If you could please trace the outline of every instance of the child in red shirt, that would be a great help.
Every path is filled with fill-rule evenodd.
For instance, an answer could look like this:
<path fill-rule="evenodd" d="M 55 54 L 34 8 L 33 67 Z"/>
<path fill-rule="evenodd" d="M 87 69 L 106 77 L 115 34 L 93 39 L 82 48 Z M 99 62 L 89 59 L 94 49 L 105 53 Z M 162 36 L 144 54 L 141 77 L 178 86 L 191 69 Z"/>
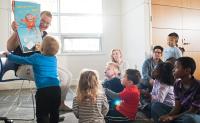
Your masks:
<path fill-rule="evenodd" d="M 140 72 L 138 70 L 134 69 L 127 69 L 124 76 L 122 80 L 122 83 L 125 87 L 123 91 L 119 93 L 116 93 L 106 88 L 105 91 L 106 95 L 111 98 L 114 99 L 115 99 L 119 98 L 120 100 L 116 101 L 119 103 L 115 105 L 117 106 L 116 107 L 114 111 L 113 109 L 113 116 L 108 118 L 108 123 L 109 121 L 113 123 L 115 122 L 119 122 L 128 123 L 135 119 L 136 114 L 139 103 L 140 96 L 140 92 L 136 85 L 140 80 L 141 78 Z M 120 119 L 116 117 L 124 117 Z"/>

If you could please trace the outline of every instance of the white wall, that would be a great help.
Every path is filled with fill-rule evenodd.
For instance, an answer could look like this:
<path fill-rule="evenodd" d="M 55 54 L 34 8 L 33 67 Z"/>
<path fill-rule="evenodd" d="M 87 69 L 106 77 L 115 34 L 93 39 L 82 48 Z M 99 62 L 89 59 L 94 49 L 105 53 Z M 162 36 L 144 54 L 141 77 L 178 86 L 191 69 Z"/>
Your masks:
<path fill-rule="evenodd" d="M 121 43 L 121 14 L 120 16 L 121 10 L 121 0 L 103 0 L 103 30 L 102 45 L 103 51 L 101 54 L 91 55 L 58 55 L 58 58 L 59 66 L 63 68 L 67 68 L 72 72 L 73 78 L 73 83 L 71 84 L 77 84 L 77 79 L 82 68 L 89 68 L 98 70 L 100 75 L 100 78 L 103 79 L 104 73 L 105 65 L 108 60 L 110 60 L 110 50 L 114 48 L 122 48 Z M 0 43 L 1 43 L 0 47 L 1 49 L 0 51 L 6 50 L 6 42 L 8 38 L 11 34 L 10 27 L 10 16 L 11 12 L 10 5 L 10 1 L 8 0 L 1 0 L 0 7 L 0 21 L 1 19 L 0 28 L 1 38 Z"/>
<path fill-rule="evenodd" d="M 121 0 L 103 0 L 103 30 L 102 45 L 103 51 L 101 54 L 91 55 L 71 55 L 65 56 L 60 55 L 58 56 L 60 64 L 61 67 L 67 68 L 72 72 L 73 78 L 73 83 L 71 84 L 77 84 L 77 80 L 79 76 L 81 69 L 86 68 L 90 68 L 98 70 L 100 75 L 100 79 L 103 79 L 104 75 L 104 71 L 106 62 L 109 60 L 110 60 L 110 53 L 111 49 L 116 48 L 122 48 L 121 43 L 121 14 L 120 16 L 121 10 Z"/>
<path fill-rule="evenodd" d="M 146 57 L 149 53 L 150 47 L 149 49 L 150 43 L 150 24 L 149 5 L 148 0 L 123 0 L 121 1 L 122 7 L 122 37 L 123 47 L 123 51 L 125 55 L 124 57 L 128 60 L 129 63 L 131 68 L 136 68 L 140 70 L 141 70 L 141 67 Z"/>
<path fill-rule="evenodd" d="M 58 61 L 60 66 L 64 68 L 68 68 L 73 74 L 73 85 L 77 84 L 77 79 L 82 68 L 90 68 L 98 70 L 100 74 L 100 78 L 103 79 L 105 66 L 106 62 L 110 60 L 110 53 L 111 49 L 116 48 L 123 48 L 124 56 L 128 61 L 131 67 L 140 69 L 143 62 L 145 58 L 145 56 L 149 51 L 149 38 L 150 40 L 149 33 L 149 17 L 148 2 L 145 0 L 103 0 L 103 30 L 102 45 L 103 51 L 101 54 L 91 55 L 58 55 Z M 0 28 L 1 38 L 0 43 L 1 43 L 0 47 L 2 51 L 6 49 L 6 41 L 10 35 L 10 18 L 9 18 L 11 10 L 9 9 L 10 4 L 10 0 L 1 0 L 0 7 L 0 21 L 1 19 Z"/>
<path fill-rule="evenodd" d="M 114 48 L 122 48 L 121 43 L 121 14 L 120 16 L 121 10 L 121 0 L 103 0 L 103 30 L 102 45 L 103 51 L 101 54 L 91 55 L 58 55 L 58 58 L 59 66 L 63 68 L 67 68 L 71 71 L 73 76 L 73 80 L 72 85 L 77 84 L 77 80 L 79 76 L 81 69 L 85 68 L 89 68 L 98 70 L 100 75 L 100 78 L 103 79 L 104 73 L 105 65 L 108 60 L 110 60 L 110 50 Z M 10 19 L 9 17 L 10 13 L 10 9 L 8 9 L 10 5 L 10 1 L 8 0 L 2 0 L 0 1 L 4 3 L 0 3 L 1 7 L 0 10 L 0 17 L 1 21 L 0 26 L 1 38 L 0 43 L 4 45 L 0 45 L 1 50 L 6 50 L 6 41 L 11 34 L 10 31 Z"/>
<path fill-rule="evenodd" d="M 11 10 L 9 6 L 11 5 L 9 5 L 10 1 L 8 0 L 0 0 L 0 21 L 1 19 L 0 26 L 0 32 L 1 36 L 0 41 L 0 51 L 6 50 L 6 42 L 8 38 L 10 29 L 9 23 L 10 24 L 9 22 L 10 18 L 10 14 Z"/>

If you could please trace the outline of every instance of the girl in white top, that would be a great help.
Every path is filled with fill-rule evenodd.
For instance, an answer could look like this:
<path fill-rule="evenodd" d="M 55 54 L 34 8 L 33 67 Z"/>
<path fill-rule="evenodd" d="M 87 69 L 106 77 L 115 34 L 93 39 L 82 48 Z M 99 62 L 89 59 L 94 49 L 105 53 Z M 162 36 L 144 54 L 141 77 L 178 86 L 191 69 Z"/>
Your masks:
<path fill-rule="evenodd" d="M 158 64 L 155 68 L 152 73 L 152 75 L 155 79 L 153 84 L 153 88 L 151 94 L 151 102 L 159 102 L 169 106 L 172 107 L 175 105 L 174 90 L 173 85 L 175 81 L 174 77 L 173 76 L 173 68 L 174 68 L 172 64 L 171 63 L 167 63 L 163 62 L 163 63 Z"/>
<path fill-rule="evenodd" d="M 92 70 L 85 70 L 81 73 L 77 90 L 77 95 L 73 100 L 73 111 L 76 117 L 79 119 L 79 123 L 105 123 L 104 117 L 105 117 L 109 109 L 109 105 L 107 101 L 107 99 L 105 95 L 102 91 L 101 85 L 98 78 L 96 71 Z"/>

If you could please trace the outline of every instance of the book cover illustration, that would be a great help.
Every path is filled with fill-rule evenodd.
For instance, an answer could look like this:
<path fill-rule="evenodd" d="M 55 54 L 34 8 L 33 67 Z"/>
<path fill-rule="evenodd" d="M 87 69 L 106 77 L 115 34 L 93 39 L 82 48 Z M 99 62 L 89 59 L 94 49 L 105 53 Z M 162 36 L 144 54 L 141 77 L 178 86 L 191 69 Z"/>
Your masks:
<path fill-rule="evenodd" d="M 35 51 L 34 50 L 35 45 L 42 41 L 41 34 L 39 27 L 40 23 L 40 4 L 28 2 L 16 1 L 14 1 L 14 18 L 17 24 L 18 24 L 18 29 L 17 29 L 19 40 L 20 38 L 20 44 L 21 48 L 24 53 L 29 52 Z"/>

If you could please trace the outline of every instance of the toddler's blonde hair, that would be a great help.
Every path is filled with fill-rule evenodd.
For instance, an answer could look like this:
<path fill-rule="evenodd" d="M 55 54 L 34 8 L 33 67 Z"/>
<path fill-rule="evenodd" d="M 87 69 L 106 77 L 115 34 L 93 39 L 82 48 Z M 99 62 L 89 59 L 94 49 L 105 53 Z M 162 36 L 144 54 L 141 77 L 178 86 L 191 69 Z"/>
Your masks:
<path fill-rule="evenodd" d="M 106 66 L 107 65 L 108 68 L 109 66 L 113 68 L 113 71 L 117 74 L 121 73 L 120 72 L 120 69 L 118 64 L 114 62 L 107 62 Z"/>
<path fill-rule="evenodd" d="M 53 56 L 54 55 L 58 52 L 59 48 L 59 46 L 58 41 L 54 38 L 50 36 L 46 36 L 43 40 L 42 42 L 41 49 L 42 54 L 49 56 Z"/>

